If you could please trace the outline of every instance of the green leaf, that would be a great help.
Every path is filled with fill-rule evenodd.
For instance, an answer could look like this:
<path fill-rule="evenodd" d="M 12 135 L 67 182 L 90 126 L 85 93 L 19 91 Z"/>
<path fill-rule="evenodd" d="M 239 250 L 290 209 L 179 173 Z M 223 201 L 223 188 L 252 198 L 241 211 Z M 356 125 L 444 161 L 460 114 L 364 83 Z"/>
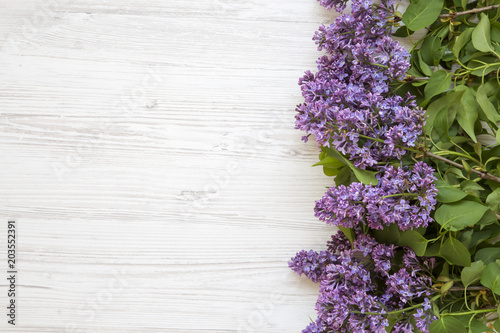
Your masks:
<path fill-rule="evenodd" d="M 352 172 L 349 167 L 345 166 L 339 170 L 339 172 L 335 177 L 334 179 L 336 186 L 345 185 L 347 185 L 346 186 L 350 184 L 350 180 Z"/>
<path fill-rule="evenodd" d="M 424 256 L 429 257 L 434 257 L 439 255 L 440 244 L 438 241 L 430 246 L 428 246 L 424 255 Z"/>
<path fill-rule="evenodd" d="M 475 182 L 471 180 L 468 179 L 461 182 L 460 186 L 461 190 L 470 194 L 475 194 L 476 192 L 484 190 L 484 188 Z"/>
<path fill-rule="evenodd" d="M 379 243 L 392 244 L 396 244 L 400 241 L 401 237 L 401 233 L 399 228 L 397 224 L 395 223 L 386 226 L 381 230 L 373 230 L 373 234 L 375 238 Z"/>
<path fill-rule="evenodd" d="M 459 58 L 460 52 L 465 45 L 469 42 L 470 42 L 472 33 L 473 32 L 473 28 L 469 28 L 465 30 L 456 38 L 455 43 L 452 50 L 453 54 L 458 58 Z"/>
<path fill-rule="evenodd" d="M 453 48 L 453 53 L 458 59 L 461 50 L 471 39 L 471 37 L 473 30 L 472 28 L 467 28 L 469 29 L 464 30 L 456 40 L 454 45 Z"/>
<path fill-rule="evenodd" d="M 475 143 L 477 141 L 474 128 L 478 115 L 477 105 L 475 97 L 470 89 L 465 89 L 460 101 L 460 105 L 457 111 L 457 119 L 459 124 L 472 139 Z"/>
<path fill-rule="evenodd" d="M 321 166 L 319 165 L 325 166 L 331 168 L 340 168 L 344 166 L 345 164 L 339 160 L 335 158 L 330 156 L 326 156 L 320 161 L 313 165 L 311 166 Z"/>
<path fill-rule="evenodd" d="M 418 52 L 418 60 L 419 67 L 422 72 L 423 73 L 428 76 L 431 76 L 433 72 L 432 71 L 432 70 L 423 59 L 422 57 L 422 53 L 420 52 Z"/>
<path fill-rule="evenodd" d="M 467 175 L 470 175 L 471 171 L 471 167 L 469 163 L 464 160 L 461 160 L 463 166 L 465 171 L 466 171 Z"/>
<path fill-rule="evenodd" d="M 467 333 L 467 331 L 463 324 L 457 319 L 453 317 L 449 316 L 444 316 L 439 319 L 432 322 L 429 327 L 429 333 Z"/>
<path fill-rule="evenodd" d="M 378 181 L 376 177 L 377 172 L 361 169 L 356 168 L 353 163 L 346 158 L 341 155 L 338 151 L 331 147 L 326 149 L 328 155 L 337 159 L 350 168 L 354 173 L 357 179 L 364 184 L 370 184 L 377 185 Z"/>
<path fill-rule="evenodd" d="M 488 209 L 487 207 L 479 203 L 471 201 L 463 200 L 455 203 L 444 204 L 436 210 L 434 218 L 444 229 L 452 231 L 458 231 L 470 226 L 472 226 L 481 219 L 481 218 Z"/>
<path fill-rule="evenodd" d="M 353 229 L 351 228 L 347 228 L 340 226 L 338 226 L 338 229 L 348 238 L 352 245 L 353 241 L 354 243 L 355 237 L 355 233 Z"/>
<path fill-rule="evenodd" d="M 413 230 L 409 230 L 402 233 L 401 238 L 398 244 L 400 246 L 408 246 L 413 249 L 415 253 L 419 256 L 424 256 L 427 246 L 428 240 L 419 233 Z"/>
<path fill-rule="evenodd" d="M 450 126 L 448 120 L 448 108 L 443 108 L 436 116 L 435 120 L 434 121 L 434 129 L 442 142 L 449 142 L 450 140 L 449 132 Z"/>
<path fill-rule="evenodd" d="M 474 258 L 476 261 L 480 260 L 486 265 L 498 259 L 500 259 L 500 248 L 488 247 L 489 248 L 484 248 L 477 251 Z"/>
<path fill-rule="evenodd" d="M 453 123 L 453 118 L 455 118 L 454 112 L 458 109 L 457 105 L 459 104 L 459 101 L 464 93 L 464 90 L 452 90 L 446 95 L 434 101 L 427 106 L 426 114 L 428 117 L 425 127 L 425 132 L 431 133 L 434 125 L 434 120 L 439 112 L 444 108 L 448 109 L 449 114 L 454 115 L 451 122 L 449 118 L 449 124 Z"/>
<path fill-rule="evenodd" d="M 462 269 L 461 276 L 461 280 L 464 286 L 467 287 L 470 285 L 479 281 L 482 273 L 485 267 L 486 267 L 484 263 L 480 260 L 472 263 L 470 267 L 465 267 Z"/>
<path fill-rule="evenodd" d="M 474 250 L 474 246 L 475 247 L 484 242 L 492 238 L 491 237 L 492 232 L 490 231 L 477 231 L 475 232 L 474 232 L 471 238 L 470 245 L 471 249 Z"/>
<path fill-rule="evenodd" d="M 500 86 L 499 82 L 497 82 L 496 78 L 492 78 L 483 85 L 481 85 L 484 89 L 485 92 L 487 96 L 492 96 L 497 94 L 499 90 Z"/>
<path fill-rule="evenodd" d="M 426 64 L 435 66 L 438 65 L 439 61 L 443 55 L 445 49 L 441 47 L 442 42 L 442 38 L 436 36 L 428 35 L 424 40 L 420 49 L 419 52 L 422 56 L 423 62 L 424 60 Z"/>
<path fill-rule="evenodd" d="M 499 144 L 500 146 L 500 130 L 497 130 L 496 136 L 496 140 L 497 144 Z"/>
<path fill-rule="evenodd" d="M 488 196 L 486 200 L 486 203 L 495 213 L 500 214 L 500 188 L 498 188 L 490 194 Z"/>
<path fill-rule="evenodd" d="M 500 332 L 500 319 L 497 319 L 494 323 L 493 328 L 494 326 L 494 329 L 498 332 Z"/>
<path fill-rule="evenodd" d="M 486 168 L 490 162 L 496 161 L 500 160 L 500 157 L 492 157 L 488 159 L 484 165 Z"/>
<path fill-rule="evenodd" d="M 443 0 L 413 0 L 410 4 L 403 15 L 402 20 L 407 27 L 411 30 L 416 31 L 421 29 L 433 23 L 438 17 L 443 7 Z"/>
<path fill-rule="evenodd" d="M 495 223 L 497 221 L 497 217 L 495 213 L 491 210 L 488 210 L 483 216 L 476 224 L 476 225 L 485 226 Z"/>
<path fill-rule="evenodd" d="M 486 88 L 482 85 L 481 84 L 477 90 L 476 97 L 477 103 L 481 108 L 483 110 L 484 114 L 488 120 L 495 123 L 500 120 L 500 115 L 497 110 L 493 105 L 488 98 L 486 94 Z"/>
<path fill-rule="evenodd" d="M 323 169 L 324 174 L 329 177 L 333 177 L 336 176 L 341 173 L 342 169 L 341 168 L 337 169 L 335 168 L 331 168 L 324 166 Z"/>
<path fill-rule="evenodd" d="M 490 28 L 490 21 L 487 15 L 481 12 L 481 16 L 479 24 L 475 27 L 472 33 L 472 42 L 475 48 L 480 51 L 485 52 L 492 52 L 493 50 L 491 45 Z"/>
<path fill-rule="evenodd" d="M 495 262 L 492 262 L 487 265 L 483 272 L 481 276 L 481 280 L 480 281 L 482 285 L 490 289 L 496 294 L 500 295 L 500 269 L 499 265 Z"/>
<path fill-rule="evenodd" d="M 464 246 L 466 246 L 469 250 L 474 246 L 471 246 L 472 236 L 474 234 L 474 230 L 472 229 L 471 229 L 460 232 L 458 239 Z"/>
<path fill-rule="evenodd" d="M 464 179 L 468 179 L 463 176 L 462 169 L 460 169 L 453 167 L 451 167 L 446 170 L 446 174 L 450 173 L 451 174 L 455 175 L 457 178 Z"/>
<path fill-rule="evenodd" d="M 413 31 L 409 30 L 406 26 L 400 26 L 393 34 L 393 36 L 398 37 L 408 37 L 409 35 L 413 34 Z"/>
<path fill-rule="evenodd" d="M 449 203 L 458 201 L 466 197 L 467 193 L 464 192 L 459 189 L 452 186 L 451 186 L 445 182 L 441 181 L 437 181 L 436 183 L 436 187 L 438 191 L 436 199 L 440 202 L 445 203 Z"/>
<path fill-rule="evenodd" d="M 488 327 L 481 322 L 480 320 L 474 319 L 470 321 L 469 332 L 470 333 L 481 333 L 488 332 L 490 331 Z"/>
<path fill-rule="evenodd" d="M 424 90 L 425 98 L 429 99 L 449 89 L 451 84 L 451 75 L 444 70 L 437 70 L 431 75 L 429 80 Z"/>
<path fill-rule="evenodd" d="M 479 141 L 478 143 L 474 144 L 474 150 L 475 152 L 478 156 L 481 161 L 482 155 L 482 145 Z"/>
<path fill-rule="evenodd" d="M 440 251 L 440 255 L 447 260 L 450 264 L 462 266 L 471 266 L 471 260 L 470 253 L 466 247 L 462 243 L 456 239 L 451 236 L 441 247 Z"/>

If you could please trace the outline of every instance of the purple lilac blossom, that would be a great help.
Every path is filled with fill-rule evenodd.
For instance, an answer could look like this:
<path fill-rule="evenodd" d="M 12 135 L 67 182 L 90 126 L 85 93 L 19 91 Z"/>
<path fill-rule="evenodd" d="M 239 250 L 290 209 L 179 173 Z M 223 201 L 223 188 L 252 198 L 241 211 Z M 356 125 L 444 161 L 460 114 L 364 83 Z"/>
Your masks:
<path fill-rule="evenodd" d="M 299 81 L 305 102 L 297 106 L 296 123 L 295 127 L 314 135 L 320 145 L 333 147 L 353 161 L 355 166 L 359 168 L 373 167 L 378 162 L 399 158 L 406 153 L 405 147 L 414 147 L 423 127 L 424 121 L 424 110 L 416 105 L 414 98 L 409 95 L 405 98 L 390 93 L 389 85 L 393 80 L 402 80 L 410 66 L 408 53 L 398 42 L 391 39 L 387 18 L 392 12 L 392 0 L 383 0 L 379 6 L 372 6 L 372 1 L 354 0 L 352 4 L 352 13 L 339 16 L 331 26 L 321 26 L 313 39 L 318 45 L 318 49 L 326 51 L 326 55 L 317 60 L 318 70 L 316 74 L 308 71 Z M 344 8 L 344 1 L 321 1 L 326 8 Z M 382 142 L 371 140 L 365 137 L 374 138 Z"/>
<path fill-rule="evenodd" d="M 299 274 L 314 271 L 309 277 L 320 284 L 320 293 L 316 306 L 318 316 L 317 320 L 301 332 L 306 333 L 346 332 L 355 333 L 362 333 L 366 332 L 385 333 L 389 324 L 386 316 L 387 312 L 400 310 L 412 304 L 422 303 L 422 307 L 412 312 L 403 313 L 402 320 L 395 324 L 393 332 L 412 332 L 411 318 L 415 319 L 418 330 L 428 333 L 428 327 L 431 321 L 435 319 L 430 312 L 430 302 L 428 297 L 433 294 L 430 278 L 412 275 L 413 270 L 422 268 L 423 263 L 419 260 L 410 248 L 405 248 L 406 259 L 398 267 L 392 260 L 397 248 L 393 245 L 380 244 L 371 236 L 358 233 L 352 247 L 345 247 L 345 237 L 339 232 L 329 243 L 329 249 L 336 250 L 328 255 L 311 251 L 301 251 L 289 264 L 291 268 Z M 321 262 L 320 257 L 326 259 Z"/>
<path fill-rule="evenodd" d="M 322 199 L 316 202 L 315 215 L 321 220 L 327 223 L 348 228 L 354 228 L 366 224 L 372 229 L 381 229 L 385 226 L 396 223 L 402 231 L 426 226 L 434 220 L 430 215 L 436 204 L 437 189 L 433 183 L 436 179 L 433 174 L 434 170 L 423 162 L 417 162 L 412 170 L 408 168 L 388 166 L 383 169 L 382 173 L 378 175 L 379 181 L 378 185 L 366 185 L 359 183 L 353 183 L 348 186 L 331 187 L 325 194 Z"/>
<path fill-rule="evenodd" d="M 335 257 L 331 252 L 326 251 L 322 251 L 318 253 L 312 250 L 308 251 L 303 250 L 295 256 L 289 264 L 290 268 L 300 275 L 304 274 L 307 277 L 314 282 L 318 282 L 324 272 L 324 267 L 332 262 L 337 259 Z"/>
<path fill-rule="evenodd" d="M 337 11 L 340 12 L 342 12 L 346 7 L 347 0 L 317 0 L 321 3 L 319 4 L 329 10 L 333 8 Z"/>
<path fill-rule="evenodd" d="M 350 242 L 345 235 L 341 232 L 337 232 L 337 233 L 331 236 L 331 240 L 327 242 L 327 250 L 332 253 L 338 253 L 348 249 L 351 249 L 351 245 Z"/>
<path fill-rule="evenodd" d="M 304 333 L 322 333 L 324 332 L 322 326 L 320 325 L 322 324 L 317 321 L 310 324 L 301 332 Z"/>

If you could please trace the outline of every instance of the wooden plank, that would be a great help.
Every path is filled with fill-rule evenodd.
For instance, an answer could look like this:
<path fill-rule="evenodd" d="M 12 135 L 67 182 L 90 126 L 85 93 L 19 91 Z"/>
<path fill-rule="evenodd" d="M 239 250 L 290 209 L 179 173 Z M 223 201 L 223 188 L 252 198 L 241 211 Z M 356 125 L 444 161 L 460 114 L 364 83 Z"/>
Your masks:
<path fill-rule="evenodd" d="M 0 246 L 6 238 L 6 219 L 15 219 L 18 224 L 18 315 L 15 329 L 8 325 L 2 311 L 1 332 L 300 332 L 314 315 L 317 286 L 293 274 L 286 265 L 290 257 L 303 248 L 321 250 L 333 231 L 313 217 L 314 203 L 331 183 L 318 168 L 309 167 L 316 161 L 318 149 L 315 143 L 302 144 L 299 132 L 293 129 L 294 106 L 302 101 L 297 79 L 306 69 L 314 69 L 318 53 L 311 38 L 318 25 L 333 18 L 313 0 L 270 1 L 256 0 L 237 2 L 226 0 L 200 1 L 78 0 L 26 1 L 0 1 L 0 99 L 0 159 L 3 171 L 0 180 Z M 7 281 L 0 282 L 0 308 L 7 303 Z M 5 270 L 6 252 L 0 249 L 0 271 Z"/>

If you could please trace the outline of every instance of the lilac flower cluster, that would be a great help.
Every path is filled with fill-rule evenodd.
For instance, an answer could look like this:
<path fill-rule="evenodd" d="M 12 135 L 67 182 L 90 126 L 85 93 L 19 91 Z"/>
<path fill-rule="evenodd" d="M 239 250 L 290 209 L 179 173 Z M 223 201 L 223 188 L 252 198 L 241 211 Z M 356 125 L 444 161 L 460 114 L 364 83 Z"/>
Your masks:
<path fill-rule="evenodd" d="M 362 169 L 373 166 L 378 162 L 401 157 L 406 152 L 405 148 L 415 146 L 424 124 L 424 110 L 418 107 L 413 97 L 409 95 L 404 98 L 390 92 L 389 84 L 395 80 L 402 80 L 409 67 L 409 53 L 397 42 L 391 39 L 389 26 L 387 21 L 392 12 L 392 0 L 384 0 L 376 7 L 370 0 L 353 0 L 352 5 L 352 13 L 337 17 L 333 25 L 320 27 L 314 38 L 320 50 L 325 50 L 327 54 L 317 61 L 318 69 L 316 75 L 308 71 L 299 81 L 305 102 L 297 107 L 295 127 L 314 135 L 319 144 L 325 146 L 331 145 L 354 162 L 355 166 Z M 327 8 L 343 9 L 346 1 L 334 1 L 320 0 L 321 4 Z"/>
<path fill-rule="evenodd" d="M 321 146 L 332 147 L 352 161 L 356 168 L 363 169 L 368 167 L 378 170 L 378 185 L 367 185 L 355 182 L 329 189 L 315 207 L 315 215 L 326 223 L 352 229 L 357 233 L 352 245 L 342 232 L 337 233 L 327 245 L 327 251 L 300 251 L 288 264 L 293 270 L 320 284 L 320 293 L 316 306 L 318 317 L 302 333 L 385 333 L 389 325 L 388 315 L 397 315 L 397 322 L 392 324 L 391 333 L 409 333 L 417 329 L 421 332 L 428 333 L 430 323 L 436 319 L 431 311 L 431 279 L 428 273 L 434 269 L 434 258 L 418 258 L 412 249 L 379 243 L 361 230 L 382 229 L 388 225 L 396 224 L 402 231 L 426 226 L 433 221 L 431 214 L 436 204 L 437 189 L 434 184 L 434 170 L 422 161 L 410 166 L 393 167 L 388 163 L 400 158 L 416 145 L 425 123 L 425 111 L 417 105 L 414 97 L 408 94 L 404 97 L 395 94 L 389 84 L 403 80 L 410 65 L 408 52 L 397 42 L 391 39 L 390 17 L 394 15 L 393 0 L 379 0 L 376 5 L 372 0 L 352 0 L 351 13 L 337 17 L 334 24 L 320 27 L 314 38 L 319 50 L 327 53 L 317 60 L 318 71 L 314 74 L 308 70 L 299 82 L 305 102 L 297 106 L 295 127 L 308 133 L 305 140 L 312 134 Z M 318 0 L 322 6 L 342 12 L 346 7 L 346 0 Z"/>
<path fill-rule="evenodd" d="M 415 307 L 407 311 L 402 311 L 401 320 L 394 325 L 393 332 L 412 332 L 412 320 L 414 320 L 418 329 L 427 333 L 430 322 L 435 319 L 429 310 L 430 306 L 428 297 L 432 295 L 431 281 L 429 277 L 416 274 L 426 266 L 419 261 L 411 249 L 406 248 L 402 267 L 398 267 L 393 263 L 396 250 L 394 245 L 379 244 L 370 236 L 358 234 L 351 248 L 344 236 L 339 233 L 329 243 L 329 254 L 311 251 L 298 253 L 288 265 L 299 274 L 303 273 L 308 277 L 320 283 L 320 294 L 316 306 L 318 319 L 301 332 L 306 333 L 345 332 L 362 333 L 366 332 L 385 333 L 389 323 L 386 315 L 392 311 L 399 311 L 410 305 L 422 303 L 421 307 Z"/>
<path fill-rule="evenodd" d="M 329 10 L 333 8 L 335 8 L 336 11 L 341 12 L 346 8 L 346 6 L 347 0 L 318 0 L 322 6 Z"/>
<path fill-rule="evenodd" d="M 318 253 L 311 250 L 309 251 L 303 250 L 297 254 L 289 264 L 290 268 L 296 272 L 300 275 L 304 274 L 307 277 L 315 283 L 319 281 L 323 273 L 323 267 L 336 259 L 334 255 L 330 252 L 326 251 L 322 251 Z"/>
<path fill-rule="evenodd" d="M 402 231 L 426 226 L 434 220 L 430 215 L 436 204 L 437 189 L 433 183 L 436 179 L 433 174 L 434 170 L 423 162 L 417 162 L 412 169 L 401 167 L 386 166 L 383 171 L 383 176 L 378 175 L 379 182 L 377 186 L 353 183 L 348 186 L 331 187 L 325 194 L 322 199 L 316 202 L 315 215 L 321 220 L 327 223 L 348 228 L 357 228 L 361 225 L 367 225 L 372 229 L 381 229 L 386 225 L 396 223 Z"/>

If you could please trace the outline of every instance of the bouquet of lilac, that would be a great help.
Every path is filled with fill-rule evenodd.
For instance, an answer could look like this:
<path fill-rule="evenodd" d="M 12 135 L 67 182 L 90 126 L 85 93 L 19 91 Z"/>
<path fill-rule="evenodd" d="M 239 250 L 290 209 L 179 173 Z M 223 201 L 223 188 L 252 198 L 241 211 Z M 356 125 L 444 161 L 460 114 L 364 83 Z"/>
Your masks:
<path fill-rule="evenodd" d="M 288 263 L 294 271 L 321 285 L 316 306 L 318 317 L 302 333 L 351 332 L 429 332 L 480 333 L 500 328 L 500 321 L 496 320 L 500 293 L 500 244 L 496 238 L 500 235 L 500 129 L 500 104 L 497 98 L 500 94 L 500 6 L 486 0 L 470 3 L 459 0 L 413 0 L 402 15 L 393 0 L 353 0 L 347 13 L 345 0 L 319 0 L 321 5 L 341 13 L 330 26 L 321 26 L 313 39 L 325 55 L 319 58 L 316 73 L 308 71 L 299 81 L 305 102 L 297 106 L 296 128 L 306 132 L 305 141 L 312 135 L 321 148 L 320 163 L 327 176 L 333 176 L 335 183 L 315 205 L 315 215 L 322 221 L 337 227 L 340 231 L 332 237 L 325 251 L 301 251 Z M 393 36 L 409 38 L 413 45 L 408 52 Z M 425 28 L 428 33 L 415 43 L 410 39 L 413 32 Z M 491 137 L 495 143 L 481 142 L 478 137 Z"/>
<path fill-rule="evenodd" d="M 380 244 L 368 235 L 358 234 L 352 245 L 342 233 L 332 236 L 332 241 L 328 243 L 328 250 L 319 253 L 312 251 L 301 251 L 290 263 L 290 267 L 299 274 L 304 274 L 313 281 L 320 283 L 320 294 L 316 306 L 319 318 L 305 329 L 303 333 L 340 332 L 370 332 L 385 333 L 389 323 L 389 315 L 401 314 L 400 320 L 392 324 L 397 332 L 412 332 L 412 321 L 420 331 L 426 331 L 430 323 L 435 318 L 432 313 L 429 299 L 434 293 L 431 288 L 431 279 L 421 272 L 432 270 L 434 265 L 434 259 L 419 260 L 411 248 L 406 248 L 399 267 L 395 267 L 391 262 L 396 254 L 396 246 Z"/>

